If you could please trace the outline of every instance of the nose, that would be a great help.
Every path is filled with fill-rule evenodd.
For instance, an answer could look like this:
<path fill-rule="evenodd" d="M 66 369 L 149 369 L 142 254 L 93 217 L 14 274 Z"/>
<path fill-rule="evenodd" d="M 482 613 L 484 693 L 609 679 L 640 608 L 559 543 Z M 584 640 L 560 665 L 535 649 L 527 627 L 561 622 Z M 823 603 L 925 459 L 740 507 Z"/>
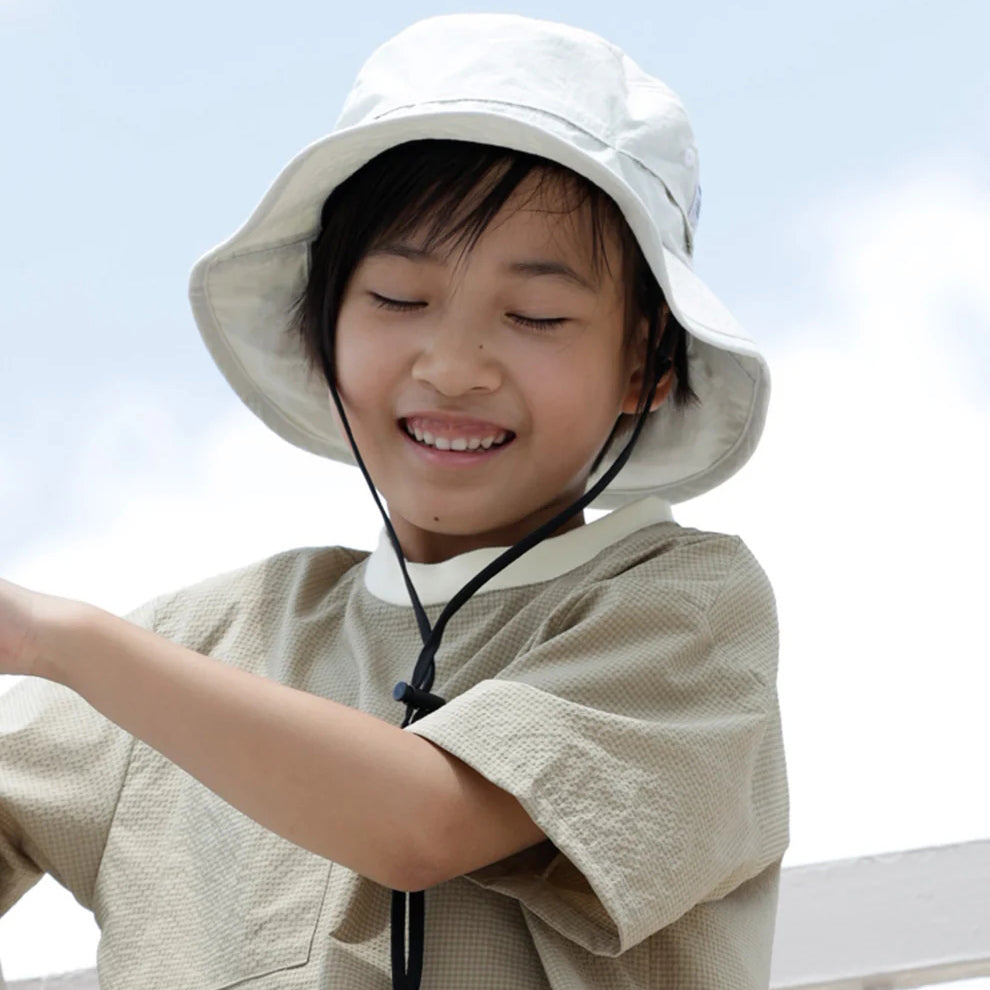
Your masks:
<path fill-rule="evenodd" d="M 412 368 L 412 375 L 415 380 L 429 385 L 439 393 L 452 398 L 472 392 L 491 392 L 498 388 L 502 380 L 502 375 L 491 346 L 480 329 L 469 319 L 451 317 L 438 319 L 425 334 Z"/>

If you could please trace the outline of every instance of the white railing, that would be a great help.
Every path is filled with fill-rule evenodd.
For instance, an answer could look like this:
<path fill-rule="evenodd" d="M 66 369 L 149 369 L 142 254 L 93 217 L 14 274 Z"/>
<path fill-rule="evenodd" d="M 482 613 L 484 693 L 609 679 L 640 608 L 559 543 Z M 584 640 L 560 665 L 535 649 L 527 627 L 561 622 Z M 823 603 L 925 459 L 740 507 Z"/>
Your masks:
<path fill-rule="evenodd" d="M 990 844 L 988 840 L 785 868 L 782 876 L 770 990 L 897 990 L 990 975 Z M 98 990 L 95 970 L 10 983 L 7 990 Z"/>
<path fill-rule="evenodd" d="M 771 986 L 778 990 L 897 990 L 990 975 L 990 840 L 841 860 L 783 870 L 774 949 Z"/>

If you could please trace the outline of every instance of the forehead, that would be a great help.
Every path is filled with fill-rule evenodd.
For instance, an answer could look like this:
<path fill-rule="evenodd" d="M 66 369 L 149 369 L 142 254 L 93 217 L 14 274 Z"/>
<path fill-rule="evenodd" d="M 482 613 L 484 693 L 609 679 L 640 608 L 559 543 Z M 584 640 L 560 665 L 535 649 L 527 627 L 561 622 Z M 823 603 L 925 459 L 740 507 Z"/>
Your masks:
<path fill-rule="evenodd" d="M 483 174 L 466 195 L 438 189 L 405 209 L 370 243 L 368 254 L 393 253 L 423 257 L 430 256 L 459 264 L 467 259 L 484 237 L 486 246 L 524 256 L 528 253 L 550 260 L 556 258 L 584 276 L 587 282 L 598 287 L 603 282 L 614 282 L 619 275 L 622 246 L 614 216 L 593 199 L 583 181 L 571 174 L 534 168 L 508 194 L 498 185 L 510 167 L 506 165 Z"/>

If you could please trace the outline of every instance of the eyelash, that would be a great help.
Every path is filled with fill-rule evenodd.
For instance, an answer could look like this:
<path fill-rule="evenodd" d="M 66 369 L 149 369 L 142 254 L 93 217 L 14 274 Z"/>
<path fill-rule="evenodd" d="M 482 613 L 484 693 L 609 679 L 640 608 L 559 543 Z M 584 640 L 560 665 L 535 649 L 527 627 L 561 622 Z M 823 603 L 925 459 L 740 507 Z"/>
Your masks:
<path fill-rule="evenodd" d="M 391 299 L 372 292 L 371 294 L 376 306 L 383 309 L 401 312 L 406 312 L 421 308 L 424 304 Z M 555 318 L 535 319 L 516 314 L 509 314 L 511 318 L 521 325 L 540 330 L 547 330 L 566 322 L 566 318 Z"/>

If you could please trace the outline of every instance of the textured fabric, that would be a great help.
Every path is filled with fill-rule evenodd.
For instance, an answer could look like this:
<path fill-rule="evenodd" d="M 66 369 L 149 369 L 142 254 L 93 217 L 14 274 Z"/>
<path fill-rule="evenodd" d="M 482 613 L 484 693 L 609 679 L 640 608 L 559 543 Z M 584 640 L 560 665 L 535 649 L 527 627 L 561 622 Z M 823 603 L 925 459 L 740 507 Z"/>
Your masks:
<path fill-rule="evenodd" d="M 775 688 L 776 626 L 772 594 L 762 571 L 741 541 L 664 522 L 636 531 L 554 580 L 479 593 L 453 618 L 437 659 L 435 689 L 449 704 L 407 728 L 455 754 L 516 796 L 549 838 L 534 847 L 427 890 L 423 990 L 698 990 L 754 990 L 768 986 L 780 862 L 788 841 L 786 777 Z M 247 988 L 390 990 L 390 890 L 285 841 L 246 818 L 155 751 L 116 728 L 70 691 L 46 681 L 25 679 L 0 699 L 0 905 L 5 909 L 47 869 L 93 911 L 102 930 L 99 963 L 102 990 Z M 294 550 L 160 598 L 131 617 L 157 632 L 230 663 L 401 724 L 405 709 L 391 698 L 391 686 L 411 673 L 419 642 L 412 609 L 375 598 L 363 582 L 366 554 L 340 548 Z"/>

